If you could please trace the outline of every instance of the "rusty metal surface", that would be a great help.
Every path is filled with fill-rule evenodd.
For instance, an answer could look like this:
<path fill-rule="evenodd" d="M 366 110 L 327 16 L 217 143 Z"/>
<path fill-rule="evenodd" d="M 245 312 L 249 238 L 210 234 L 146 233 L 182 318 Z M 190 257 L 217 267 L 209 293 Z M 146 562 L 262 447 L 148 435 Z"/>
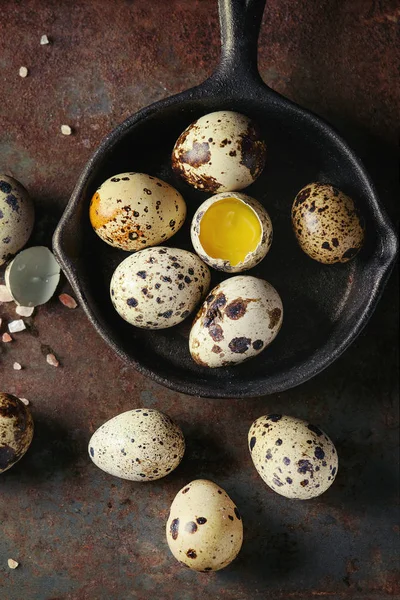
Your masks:
<path fill-rule="evenodd" d="M 26 321 L 30 327 L 9 344 L 0 343 L 0 390 L 30 399 L 36 427 L 35 437 L 27 456 L 0 478 L 0 597 L 5 600 L 120 600 L 148 598 L 196 600 L 201 597 L 244 600 L 328 597 L 348 600 L 398 598 L 400 594 L 398 571 L 398 319 L 397 282 L 393 276 L 375 313 L 361 336 L 334 365 L 305 385 L 280 395 L 243 401 L 194 399 L 163 388 L 127 368 L 103 343 L 79 309 L 69 311 L 55 298 Z M 124 118 L 142 106 L 201 82 L 217 65 L 219 48 L 217 7 L 215 0 L 127 1 L 88 0 L 80 3 L 3 0 L 0 4 L 0 171 L 16 177 L 30 190 L 38 211 L 33 243 L 48 243 L 81 169 L 101 138 Z M 260 68 L 265 81 L 278 91 L 329 119 L 361 155 L 391 216 L 396 219 L 397 180 L 395 130 L 400 107 L 397 75 L 400 8 L 397 1 L 356 0 L 330 3 L 313 0 L 269 0 L 260 39 Z M 341 462 L 336 484 L 321 498 L 306 502 L 290 501 L 271 492 L 255 472 L 247 449 L 247 431 L 254 419 L 268 412 L 281 412 L 303 417 L 321 425 L 335 441 Z M 186 482 L 201 477 L 213 479 L 228 491 L 243 513 L 246 540 L 239 558 L 225 570 L 208 576 L 182 568 L 170 554 L 163 534 L 169 506 L 175 494 Z M 183 428 L 188 448 L 181 466 L 166 479 L 148 484 L 137 484 L 112 478 L 96 468 L 87 457 L 87 442 L 92 432 L 109 417 L 135 406 L 155 407 L 171 415 Z M 44 357 L 50 348 L 62 362 L 58 369 L 47 364 Z M 0 305 L 0 316 L 5 322 L 15 316 L 13 305 Z M 60 134 L 60 124 L 69 124 L 75 132 L 69 138 Z M 14 572 L 6 566 L 9 557 L 21 563 Z M 26 80 L 18 76 L 20 65 L 30 69 Z M 46 33 L 53 43 L 42 47 L 38 41 Z M 22 363 L 22 371 L 12 370 L 14 360 Z M 64 279 L 59 291 L 70 291 Z"/>

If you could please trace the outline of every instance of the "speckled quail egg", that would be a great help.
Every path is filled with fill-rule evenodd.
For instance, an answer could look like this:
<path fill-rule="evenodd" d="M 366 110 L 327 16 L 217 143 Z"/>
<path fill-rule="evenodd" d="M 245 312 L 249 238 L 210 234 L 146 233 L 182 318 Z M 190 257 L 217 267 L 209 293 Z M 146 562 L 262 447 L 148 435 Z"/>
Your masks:
<path fill-rule="evenodd" d="M 0 392 L 0 474 L 10 468 L 23 457 L 30 445 L 33 437 L 34 425 L 30 410 L 20 399 L 8 393 Z"/>
<path fill-rule="evenodd" d="M 210 283 L 210 273 L 208 268 L 197 255 L 182 249 L 162 247 L 144 249 L 126 258 L 117 268 L 112 277 L 110 289 L 112 303 L 121 317 L 134 326 L 147 329 L 159 329 L 171 327 L 183 321 L 189 314 L 193 312 L 208 290 Z"/>
<path fill-rule="evenodd" d="M 299 244 L 303 251 L 313 259 L 325 264 L 331 264 L 339 262 L 343 263 L 348 261 L 355 256 L 363 245 L 364 237 L 364 228 L 363 221 L 352 199 L 339 190 L 330 185 L 322 183 L 310 183 L 297 194 L 292 207 L 292 225 Z"/>
<path fill-rule="evenodd" d="M 155 177 L 140 173 L 129 172 L 116 175 L 106 180 L 98 189 L 91 200 L 89 214 L 92 227 L 102 240 L 112 246 L 128 251 L 135 251 L 165 242 L 179 230 L 186 218 L 186 204 L 180 193 L 167 183 Z"/>
<path fill-rule="evenodd" d="M 278 293 L 272 285 L 265 281 L 251 276 L 236 276 L 223 281 L 212 290 L 204 302 L 196 317 L 191 329 L 189 340 L 189 347 L 192 358 L 200 365 L 210 367 L 218 367 L 237 364 L 257 355 L 271 343 L 278 333 L 282 324 L 283 314 L 282 302 Z"/>
<path fill-rule="evenodd" d="M 154 409 L 141 408 L 127 411 L 112 418 L 95 431 L 89 442 L 88 448 L 91 459 L 99 468 L 108 473 L 123 479 L 146 482 L 159 479 L 167 475 L 178 466 L 182 459 L 185 451 L 185 442 L 183 434 L 178 425 L 168 416 Z"/>
<path fill-rule="evenodd" d="M 183 178 L 187 183 L 200 190 L 215 193 L 225 191 L 240 190 L 252 184 L 261 173 L 265 165 L 266 155 L 266 147 L 258 127 L 254 122 L 246 116 L 236 112 L 228 111 L 217 111 L 203 116 L 188 126 L 180 136 L 175 144 L 172 155 L 172 166 L 175 173 Z"/>
<path fill-rule="evenodd" d="M 34 223 L 34 210 L 32 202 L 27 191 L 18 181 L 11 177 L 0 174 L 0 265 L 4 264 L 7 260 L 17 253 L 27 242 L 32 232 Z"/>
<path fill-rule="evenodd" d="M 241 549 L 243 538 L 243 524 L 237 507 L 225 491 L 219 486 L 211 481 L 205 480 L 195 480 L 190 483 L 180 490 L 172 502 L 166 528 L 167 542 L 172 553 L 177 560 L 192 569 L 203 572 L 216 571 L 228 566 L 236 557 Z"/>
<path fill-rule="evenodd" d="M 338 468 L 338 457 L 334 444 L 330 439 L 320 428 L 298 418 L 276 414 L 271 414 L 259 418 L 253 423 L 249 431 L 248 438 L 249 448 L 253 462 L 260 476 L 269 487 L 277 493 L 286 497 L 305 500 L 319 496 L 329 488 L 335 479 Z"/>
<path fill-rule="evenodd" d="M 198 209 L 193 218 L 191 228 L 191 237 L 194 249 L 203 261 L 215 269 L 228 272 L 239 272 L 252 268 L 263 259 L 271 247 L 273 232 L 271 220 L 265 208 L 256 200 L 244 194 L 235 192 L 225 192 L 213 196 L 204 202 Z"/>

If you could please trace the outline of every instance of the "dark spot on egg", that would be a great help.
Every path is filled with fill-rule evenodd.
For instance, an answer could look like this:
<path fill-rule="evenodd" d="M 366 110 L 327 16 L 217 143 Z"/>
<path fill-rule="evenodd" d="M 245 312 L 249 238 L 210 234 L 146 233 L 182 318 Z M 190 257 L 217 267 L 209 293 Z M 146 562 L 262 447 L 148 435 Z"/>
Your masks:
<path fill-rule="evenodd" d="M 307 428 L 318 436 L 322 436 L 323 434 L 323 432 L 317 427 L 311 424 L 308 424 Z"/>
<path fill-rule="evenodd" d="M 302 480 L 300 483 L 300 484 L 302 487 L 306 487 L 308 485 L 309 481 L 310 480 L 304 479 L 306 480 Z"/>
<path fill-rule="evenodd" d="M 295 201 L 295 205 L 297 206 L 303 203 L 309 197 L 311 192 L 311 188 L 308 187 L 300 191 L 297 195 Z"/>
<path fill-rule="evenodd" d="M 234 508 L 234 512 L 238 520 L 241 520 L 241 516 L 237 508 L 235 506 Z"/>
<path fill-rule="evenodd" d="M 206 523 L 207 521 L 207 519 L 203 517 L 198 517 L 196 520 L 199 525 L 202 525 Z"/>
<path fill-rule="evenodd" d="M 250 338 L 242 337 L 237 337 L 232 339 L 228 345 L 230 349 L 233 353 L 243 354 L 247 351 L 251 344 L 251 340 Z"/>
<path fill-rule="evenodd" d="M 143 279 L 146 279 L 147 274 L 146 271 L 142 270 L 137 272 L 137 276 L 138 276 Z"/>
<path fill-rule="evenodd" d="M 194 534 L 197 530 L 198 528 L 195 522 L 191 521 L 185 524 L 185 531 L 191 534 Z"/>
<path fill-rule="evenodd" d="M 261 349 L 264 345 L 264 343 L 261 339 L 254 341 L 252 344 L 253 349 L 257 351 Z"/>
<path fill-rule="evenodd" d="M 270 320 L 269 325 L 269 329 L 274 329 L 277 325 L 278 324 L 281 317 L 282 312 L 280 308 L 275 308 L 273 309 L 268 311 L 269 316 Z"/>
<path fill-rule="evenodd" d="M 271 414 L 267 416 L 267 419 L 272 421 L 275 422 L 276 422 L 282 419 L 282 415 L 280 414 Z"/>
<path fill-rule="evenodd" d="M 322 460 L 325 456 L 325 454 L 322 448 L 320 447 L 316 447 L 314 453 L 315 457 Z"/>
<path fill-rule="evenodd" d="M 172 520 L 170 527 L 170 532 L 173 539 L 175 540 L 178 538 L 179 530 L 179 518 Z"/>
<path fill-rule="evenodd" d="M 275 443 L 275 445 L 279 446 L 282 445 L 282 439 L 278 438 Z"/>
<path fill-rule="evenodd" d="M 193 549 L 189 549 L 186 553 L 186 556 L 187 554 L 188 558 L 195 559 L 197 558 L 197 554 L 195 550 Z"/>
<path fill-rule="evenodd" d="M 249 447 L 250 447 L 250 451 L 252 451 L 255 445 L 257 440 L 256 441 L 256 437 L 253 436 L 250 440 Z"/>
<path fill-rule="evenodd" d="M 138 301 L 134 298 L 132 297 L 126 300 L 127 304 L 131 307 L 136 307 L 138 305 Z"/>
<path fill-rule="evenodd" d="M 287 466 L 291 463 L 290 459 L 288 457 L 284 457 L 283 459 L 283 463 Z"/>

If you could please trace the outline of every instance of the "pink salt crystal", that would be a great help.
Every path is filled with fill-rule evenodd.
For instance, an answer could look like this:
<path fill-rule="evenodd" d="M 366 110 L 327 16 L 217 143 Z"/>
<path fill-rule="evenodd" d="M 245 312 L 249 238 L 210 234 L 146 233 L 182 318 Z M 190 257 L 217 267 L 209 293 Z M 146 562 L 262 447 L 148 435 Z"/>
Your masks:
<path fill-rule="evenodd" d="M 59 366 L 59 362 L 55 356 L 54 354 L 50 353 L 48 355 L 47 353 L 46 359 L 47 363 L 52 366 L 57 367 Z"/>
<path fill-rule="evenodd" d="M 62 304 L 68 308 L 73 309 L 77 307 L 77 303 L 74 298 L 69 295 L 69 294 L 64 293 L 60 295 L 59 294 L 59 299 Z"/>
<path fill-rule="evenodd" d="M 8 343 L 12 341 L 13 341 L 13 339 L 8 333 L 4 333 L 2 336 L 2 341 L 6 343 Z"/>

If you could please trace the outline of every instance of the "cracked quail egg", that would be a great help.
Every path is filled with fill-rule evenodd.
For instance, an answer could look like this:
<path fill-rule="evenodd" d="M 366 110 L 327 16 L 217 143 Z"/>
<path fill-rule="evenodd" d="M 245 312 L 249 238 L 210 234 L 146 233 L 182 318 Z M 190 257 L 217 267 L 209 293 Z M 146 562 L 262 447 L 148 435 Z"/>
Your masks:
<path fill-rule="evenodd" d="M 259 418 L 253 423 L 249 431 L 248 438 L 249 448 L 253 462 L 260 476 L 269 487 L 279 494 L 288 498 L 309 499 L 320 495 L 331 486 L 336 476 L 338 468 L 338 457 L 334 444 L 330 439 L 320 428 L 298 418 L 276 414 L 271 414 Z"/>
<path fill-rule="evenodd" d="M 261 173 L 264 167 L 266 158 L 266 146 L 256 123 L 246 116 L 232 111 L 217 111 L 203 116 L 188 126 L 175 143 L 172 155 L 172 166 L 175 173 L 184 179 L 187 183 L 200 190 L 215 193 L 225 191 L 240 190 L 252 184 Z"/>
<path fill-rule="evenodd" d="M 167 475 L 178 466 L 182 459 L 185 451 L 185 442 L 183 434 L 179 426 L 168 416 L 154 409 L 141 408 L 124 412 L 109 420 L 96 430 L 90 440 L 88 448 L 90 457 L 96 466 L 108 473 L 123 479 L 146 482 L 159 479 Z"/>
<path fill-rule="evenodd" d="M 292 226 L 301 249 L 311 258 L 324 264 L 343 263 L 348 261 L 356 255 L 363 245 L 364 239 L 364 225 L 359 213 L 352 199 L 341 191 L 331 185 L 320 183 L 310 183 L 297 194 L 292 207 Z"/>
<path fill-rule="evenodd" d="M 11 177 L 0 174 L 0 265 L 4 264 L 7 260 L 16 254 L 28 241 L 32 232 L 34 224 L 34 208 L 30 197 L 27 191 L 18 181 Z"/>
<path fill-rule="evenodd" d="M 101 239 L 110 245 L 126 251 L 136 251 L 165 242 L 179 230 L 186 217 L 186 204 L 180 193 L 167 183 L 155 177 L 142 173 L 128 172 L 116 175 L 108 179 L 99 187 L 91 200 L 89 214 L 91 223 L 94 230 Z"/>
<path fill-rule="evenodd" d="M 183 564 L 197 571 L 206 572 L 219 570 L 230 564 L 236 557 L 241 549 L 243 538 L 243 524 L 237 507 L 228 495 L 220 486 L 209 480 L 195 480 L 182 488 L 175 497 L 172 503 L 166 527 L 166 536 L 169 547 L 174 557 Z"/>
<path fill-rule="evenodd" d="M 30 410 L 20 399 L 13 395 L 4 392 L 0 392 L 0 474 L 10 468 L 23 457 L 30 445 L 33 437 L 34 425 Z"/>
<path fill-rule="evenodd" d="M 272 285 L 265 281 L 251 276 L 236 276 L 221 282 L 211 291 L 197 314 L 191 329 L 189 340 L 189 347 L 192 358 L 200 365 L 210 367 L 219 367 L 237 364 L 257 355 L 271 343 L 278 333 L 282 324 L 283 308 L 279 294 Z"/>
<path fill-rule="evenodd" d="M 198 209 L 193 218 L 191 228 L 191 237 L 194 249 L 203 261 L 215 269 L 228 272 L 239 272 L 252 268 L 262 260 L 268 252 L 272 243 L 273 232 L 271 220 L 265 208 L 256 200 L 244 194 L 235 192 L 225 192 L 213 196 L 204 202 Z"/>
<path fill-rule="evenodd" d="M 208 290 L 210 283 L 210 273 L 208 268 L 197 255 L 182 249 L 165 247 L 156 247 L 143 250 L 128 257 L 117 267 L 112 277 L 110 289 L 112 303 L 121 317 L 134 326 L 147 329 L 160 329 L 172 327 L 185 319 L 189 314 L 193 312 Z"/>

